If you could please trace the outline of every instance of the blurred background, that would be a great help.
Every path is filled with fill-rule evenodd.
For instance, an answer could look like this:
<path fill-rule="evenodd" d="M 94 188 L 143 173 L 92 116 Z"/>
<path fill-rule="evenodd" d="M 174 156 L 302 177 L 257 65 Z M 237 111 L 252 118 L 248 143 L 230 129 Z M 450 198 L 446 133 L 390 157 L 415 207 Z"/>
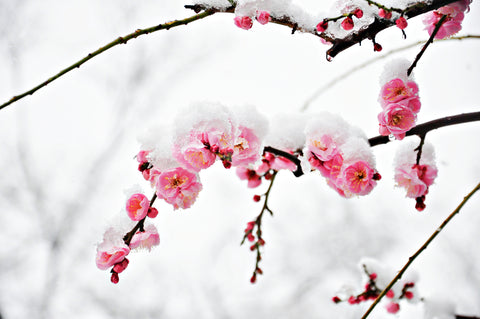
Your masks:
<path fill-rule="evenodd" d="M 197 101 L 218 101 L 233 108 L 252 103 L 269 118 L 278 113 L 298 113 L 307 106 L 307 114 L 325 110 L 337 113 L 372 137 L 378 135 L 378 78 L 386 61 L 397 56 L 413 60 L 420 48 L 416 46 L 352 73 L 354 67 L 394 49 L 428 38 L 420 18 L 409 20 L 405 41 L 397 27 L 384 31 L 376 39 L 383 47 L 383 53 L 375 53 L 367 41 L 340 54 L 331 63 L 324 60 L 327 47 L 311 34 L 291 33 L 289 29 L 276 25 L 255 25 L 249 32 L 234 26 L 232 14 L 218 14 L 185 26 L 140 37 L 104 53 L 41 90 L 0 111 L 0 243 L 0 318 L 308 318 L 359 318 L 367 306 L 335 305 L 330 299 L 346 284 L 361 292 L 360 258 L 371 257 L 398 271 L 410 257 L 480 180 L 479 122 L 448 127 L 429 133 L 426 140 L 435 145 L 439 174 L 426 199 L 427 208 L 421 214 L 414 209 L 414 200 L 406 198 L 403 189 L 393 187 L 393 158 L 400 141 L 373 148 L 382 180 L 369 197 L 348 199 L 340 198 L 318 173 L 295 178 L 289 171 L 278 174 L 269 203 L 276 216 L 264 216 L 263 233 L 266 243 L 261 264 L 264 273 L 253 286 L 249 280 L 255 264 L 255 254 L 240 244 L 246 223 L 259 214 L 262 204 L 253 202 L 252 196 L 266 191 L 266 184 L 252 190 L 219 163 L 201 173 L 204 188 L 192 209 L 175 211 L 168 204 L 157 202 L 160 215 L 152 222 L 158 227 L 162 244 L 151 252 L 131 253 L 129 266 L 116 286 L 109 282 L 109 273 L 95 268 L 96 245 L 107 227 L 122 210 L 125 200 L 124 190 L 139 183 L 149 195 L 153 193 L 137 171 L 138 135 L 151 124 L 170 124 L 178 109 Z M 2 103 L 36 85 L 110 41 L 139 29 L 194 14 L 180 1 L 85 0 L 81 1 L 43 0 L 0 0 L 0 99 Z M 480 232 L 480 195 L 474 197 L 409 269 L 419 274 L 418 289 L 423 298 L 444 298 L 456 306 L 456 313 L 480 316 Z M 434 42 L 414 70 L 422 104 L 418 123 L 456 114 L 480 110 L 477 94 L 480 70 L 480 40 Z M 480 34 L 480 5 L 475 0 L 459 35 Z M 312 12 L 328 11 L 332 1 L 297 0 L 298 5 Z M 402 305 L 398 318 L 422 318 L 422 306 Z M 389 318 L 382 306 L 373 313 L 371 318 Z M 346 72 L 341 81 L 325 89 L 317 90 Z"/>

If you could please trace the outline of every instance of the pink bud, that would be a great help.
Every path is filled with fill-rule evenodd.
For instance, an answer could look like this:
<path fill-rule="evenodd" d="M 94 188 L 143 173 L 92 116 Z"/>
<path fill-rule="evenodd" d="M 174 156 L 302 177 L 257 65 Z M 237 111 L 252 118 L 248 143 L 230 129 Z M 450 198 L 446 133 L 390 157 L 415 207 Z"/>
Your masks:
<path fill-rule="evenodd" d="M 234 18 L 234 22 L 236 26 L 245 30 L 249 30 L 253 25 L 253 22 L 251 18 L 247 16 L 238 16 Z"/>
<path fill-rule="evenodd" d="M 347 17 L 342 21 L 341 25 L 343 29 L 347 31 L 353 29 L 354 25 L 353 21 L 351 17 Z"/>
<path fill-rule="evenodd" d="M 408 24 L 406 19 L 402 16 L 403 17 L 398 18 L 395 22 L 398 28 L 400 28 L 402 30 L 406 28 Z"/>
<path fill-rule="evenodd" d="M 256 273 L 260 274 L 261 276 L 263 273 L 262 269 L 257 267 L 256 269 Z"/>
<path fill-rule="evenodd" d="M 158 215 L 158 211 L 157 209 L 153 207 L 149 207 L 147 215 L 150 218 L 154 218 Z"/>
<path fill-rule="evenodd" d="M 116 263 L 113 268 L 113 272 L 118 273 L 120 273 L 124 271 L 127 267 L 129 263 L 129 260 L 126 258 L 120 262 Z"/>
<path fill-rule="evenodd" d="M 400 308 L 399 304 L 398 303 L 390 302 L 390 303 L 386 305 L 386 309 L 388 313 L 390 313 L 394 314 L 398 312 Z"/>
<path fill-rule="evenodd" d="M 251 233 L 247 235 L 248 240 L 251 242 L 252 242 L 256 239 L 255 238 Z"/>
<path fill-rule="evenodd" d="M 119 282 L 119 278 L 118 273 L 114 272 L 113 272 L 111 276 L 111 281 L 112 283 L 117 284 Z"/>
<path fill-rule="evenodd" d="M 355 18 L 358 18 L 359 19 L 363 17 L 363 10 L 362 10 L 358 8 L 352 13 L 357 17 Z"/>
<path fill-rule="evenodd" d="M 374 46 L 374 50 L 375 52 L 379 52 L 383 50 L 381 49 L 383 49 L 381 45 L 377 43 L 375 43 Z"/>
<path fill-rule="evenodd" d="M 259 202 L 261 200 L 261 196 L 259 195 L 254 195 L 253 199 L 255 202 Z"/>
<path fill-rule="evenodd" d="M 386 294 L 386 297 L 391 299 L 394 298 L 394 294 L 395 295 L 393 290 L 389 290 Z"/>
<path fill-rule="evenodd" d="M 256 282 L 256 273 L 254 273 L 250 280 L 250 281 L 252 284 Z"/>
<path fill-rule="evenodd" d="M 408 299 L 413 299 L 414 295 L 411 291 L 406 291 L 405 293 L 405 297 Z"/>
<path fill-rule="evenodd" d="M 379 9 L 378 14 L 381 18 L 390 19 L 391 19 L 392 15 L 393 14 L 389 11 L 387 11 L 383 9 Z"/>
<path fill-rule="evenodd" d="M 325 31 L 328 27 L 328 21 L 323 21 L 319 23 L 318 23 L 316 27 L 316 30 L 320 33 L 325 32 Z"/>
<path fill-rule="evenodd" d="M 342 301 L 341 300 L 338 296 L 334 296 L 332 299 L 332 300 L 334 303 L 338 303 Z"/>
<path fill-rule="evenodd" d="M 371 273 L 369 277 L 370 279 L 371 280 L 376 280 L 377 276 L 377 274 L 376 273 L 372 273 L 372 275 Z"/>

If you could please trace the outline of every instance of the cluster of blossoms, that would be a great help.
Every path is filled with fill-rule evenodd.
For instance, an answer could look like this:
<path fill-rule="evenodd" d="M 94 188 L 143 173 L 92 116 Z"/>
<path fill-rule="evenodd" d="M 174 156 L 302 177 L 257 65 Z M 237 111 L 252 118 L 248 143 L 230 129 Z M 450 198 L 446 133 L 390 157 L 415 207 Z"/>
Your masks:
<path fill-rule="evenodd" d="M 351 197 L 355 195 L 368 195 L 376 185 L 376 181 L 380 180 L 381 176 L 375 169 L 375 161 L 366 137 L 359 129 L 351 126 L 342 119 L 332 114 L 325 113 L 315 118 L 310 119 L 306 128 L 306 145 L 304 151 L 306 157 L 312 168 L 318 170 L 327 180 L 328 185 L 337 191 L 342 196 L 347 197 Z"/>
<path fill-rule="evenodd" d="M 435 163 L 435 159 L 432 145 L 425 143 L 422 148 L 422 155 L 418 164 L 416 158 L 415 146 L 412 144 L 406 144 L 399 148 L 396 155 L 395 172 L 395 180 L 398 186 L 405 188 L 407 197 L 411 198 L 415 198 L 416 202 L 415 208 L 419 211 L 425 210 L 425 197 L 428 193 L 429 188 L 433 183 L 438 173 Z"/>
<path fill-rule="evenodd" d="M 408 61 L 403 60 L 393 61 L 385 66 L 385 70 L 381 80 L 383 84 L 378 99 L 383 110 L 378 114 L 379 126 L 379 130 L 380 134 L 386 136 L 393 135 L 396 139 L 400 140 L 405 137 L 405 133 L 416 125 L 417 113 L 420 111 L 421 105 L 418 94 L 418 87 L 411 77 L 407 76 Z"/>
<path fill-rule="evenodd" d="M 251 283 L 255 283 L 258 275 L 262 275 L 263 273 L 262 269 L 258 265 L 261 260 L 260 247 L 262 247 L 266 244 L 262 237 L 262 233 L 261 228 L 259 224 L 260 219 L 257 220 L 248 222 L 247 226 L 244 230 L 245 234 L 244 238 L 247 238 L 250 243 L 251 241 L 250 251 L 257 251 L 257 256 L 255 268 L 252 276 L 250 280 Z M 255 228 L 258 230 L 254 233 Z"/>
<path fill-rule="evenodd" d="M 249 16 L 235 16 L 234 21 L 235 25 L 240 28 L 245 30 L 249 30 L 253 25 L 253 19 Z M 257 10 L 255 14 L 255 18 L 260 24 L 264 25 L 271 21 L 270 13 L 266 11 L 258 10 Z"/>
<path fill-rule="evenodd" d="M 359 304 L 363 302 L 372 301 L 376 299 L 388 284 L 390 270 L 386 269 L 376 261 L 371 259 L 364 259 L 361 264 L 362 274 L 364 285 L 364 290 L 358 294 L 352 294 L 353 289 L 344 287 L 344 290 L 332 298 L 332 301 L 336 303 L 347 302 L 351 305 Z M 416 276 L 411 274 L 408 278 L 402 280 L 395 285 L 386 294 L 386 301 L 384 306 L 388 314 L 396 314 L 400 309 L 400 304 L 403 299 L 411 303 L 416 303 L 420 300 L 415 284 Z"/>
<path fill-rule="evenodd" d="M 435 36 L 435 39 L 443 39 L 453 35 L 460 31 L 462 27 L 461 24 L 464 18 L 464 13 L 469 11 L 469 6 L 472 1 L 470 0 L 461 0 L 450 4 L 433 11 L 426 13 L 423 19 L 424 24 L 426 29 L 431 36 L 437 24 L 444 15 L 446 15 L 446 18 Z"/>
<path fill-rule="evenodd" d="M 124 240 L 122 232 L 112 227 L 108 228 L 103 237 L 103 241 L 97 246 L 96 264 L 99 269 L 104 270 L 111 269 L 111 282 L 115 284 L 119 282 L 119 274 L 127 268 L 129 261 L 126 257 L 132 250 L 145 248 L 149 250 L 153 247 L 159 245 L 160 240 L 158 232 L 156 228 L 152 223 L 134 233 L 133 237 L 130 238 L 130 242 Z"/>

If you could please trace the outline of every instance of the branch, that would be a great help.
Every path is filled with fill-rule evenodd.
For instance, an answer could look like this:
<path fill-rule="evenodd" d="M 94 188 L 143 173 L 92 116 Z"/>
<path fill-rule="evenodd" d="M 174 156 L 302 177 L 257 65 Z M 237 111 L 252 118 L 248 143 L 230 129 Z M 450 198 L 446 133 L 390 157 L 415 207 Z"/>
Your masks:
<path fill-rule="evenodd" d="M 440 28 L 446 20 L 447 19 L 447 15 L 443 15 L 440 19 L 435 26 L 435 28 L 430 37 L 426 43 L 416 57 L 414 61 L 407 71 L 407 76 L 410 76 L 411 73 L 416 66 L 418 62 L 423 55 L 427 48 L 433 41 L 434 38 L 438 32 Z"/>
<path fill-rule="evenodd" d="M 411 131 L 406 132 L 406 136 L 416 135 L 420 136 L 424 135 L 430 131 L 436 129 L 447 126 L 465 123 L 477 121 L 480 121 L 480 112 L 473 112 L 469 113 L 465 113 L 457 115 L 445 117 L 428 122 L 418 125 L 410 130 Z M 376 136 L 368 140 L 371 147 L 382 144 L 386 144 L 390 142 L 388 136 Z"/>
<path fill-rule="evenodd" d="M 428 246 L 433 240 L 453 218 L 460 210 L 468 200 L 472 197 L 474 193 L 480 189 L 480 182 L 462 201 L 459 205 L 442 223 L 434 232 L 422 246 L 418 249 L 416 253 L 410 257 L 407 262 L 403 267 L 386 287 L 375 300 L 369 308 L 362 317 L 362 319 L 366 319 L 371 312 L 385 295 L 402 276 L 405 271 L 407 270 L 410 265 Z M 462 317 L 467 318 L 469 317 Z"/>
<path fill-rule="evenodd" d="M 418 41 L 408 45 L 391 50 L 382 55 L 377 56 L 354 67 L 335 77 L 325 84 L 319 88 L 306 100 L 301 108 L 301 111 L 305 111 L 309 108 L 310 104 L 322 94 L 333 86 L 338 83 L 357 72 L 376 62 L 384 59 L 396 53 L 401 52 L 422 44 L 426 44 L 426 41 Z M 467 35 L 463 36 L 460 36 L 441 39 L 434 40 L 434 42 L 441 41 L 459 40 L 470 39 L 480 39 L 480 35 Z"/>
<path fill-rule="evenodd" d="M 202 19 L 217 12 L 213 10 L 206 10 L 206 11 L 184 19 L 168 22 L 144 29 L 138 29 L 134 32 L 119 38 L 90 53 L 82 59 L 62 70 L 55 75 L 38 85 L 28 91 L 13 97 L 8 101 L 0 105 L 0 110 L 13 103 L 27 96 L 33 94 L 38 90 L 46 86 L 72 70 L 79 67 L 94 57 L 120 44 L 126 44 L 129 40 L 134 39 L 142 35 L 152 33 L 161 30 L 168 30 L 177 26 L 186 25 L 191 22 Z"/>
<path fill-rule="evenodd" d="M 332 47 L 327 52 L 327 57 L 333 58 L 341 52 L 357 44 L 366 39 L 374 39 L 379 32 L 396 24 L 394 20 L 380 19 L 376 18 L 373 23 L 364 28 L 350 34 L 344 38 L 340 39 L 334 39 Z M 454 2 L 456 0 L 433 0 L 430 4 L 418 3 L 408 7 L 404 10 L 403 16 L 408 19 L 415 17 L 422 14 L 439 8 Z"/>

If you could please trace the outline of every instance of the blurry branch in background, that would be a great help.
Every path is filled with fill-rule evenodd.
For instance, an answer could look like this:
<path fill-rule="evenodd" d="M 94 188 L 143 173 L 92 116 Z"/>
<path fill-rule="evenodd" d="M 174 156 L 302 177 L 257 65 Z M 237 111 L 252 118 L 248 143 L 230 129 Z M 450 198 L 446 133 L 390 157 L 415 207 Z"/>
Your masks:
<path fill-rule="evenodd" d="M 120 44 L 126 44 L 129 40 L 134 39 L 142 35 L 152 33 L 161 30 L 168 30 L 177 26 L 186 25 L 191 22 L 202 19 L 215 13 L 213 10 L 207 10 L 199 14 L 180 20 L 176 20 L 148 28 L 144 29 L 138 29 L 134 32 L 119 38 L 90 53 L 82 59 L 71 65 L 30 90 L 13 97 L 8 101 L 0 105 L 0 110 L 13 103 L 25 97 L 34 93 L 38 90 L 46 86 L 50 83 L 56 80 L 65 74 L 76 68 L 78 68 L 85 63 L 96 56 Z"/>
<path fill-rule="evenodd" d="M 304 103 L 300 110 L 305 111 L 310 107 L 311 103 L 335 85 L 340 82 L 344 80 L 348 77 L 374 63 L 384 59 L 392 55 L 426 43 L 426 41 L 417 41 L 419 42 L 412 43 L 408 45 L 391 50 L 380 56 L 375 57 L 356 66 L 335 77 L 325 84 L 316 90 Z M 480 39 L 480 35 L 465 35 L 463 36 L 459 36 L 436 40 L 434 42 L 441 41 L 459 40 L 470 39 Z"/>
<path fill-rule="evenodd" d="M 73 64 L 31 89 L 21 94 L 14 96 L 8 101 L 0 105 L 0 110 L 13 103 L 29 95 L 33 94 L 38 90 L 46 86 L 72 70 L 79 67 L 96 56 L 120 44 L 126 44 L 129 40 L 134 39 L 142 35 L 152 33 L 161 30 L 166 30 L 208 17 L 218 12 L 235 13 L 235 7 L 233 5 L 227 8 L 217 8 L 199 4 L 193 5 L 185 5 L 185 8 L 193 10 L 198 14 L 181 20 L 175 20 L 144 29 L 138 29 L 134 32 L 124 36 L 119 37 L 102 47 L 90 53 L 82 59 Z M 373 23 L 350 34 L 343 38 L 335 38 L 333 35 L 323 32 L 319 34 L 315 28 L 310 29 L 306 29 L 300 26 L 299 23 L 288 16 L 283 16 L 279 18 L 271 16 L 271 22 L 292 28 L 292 34 L 298 31 L 312 34 L 319 37 L 333 44 L 326 54 L 329 61 L 339 53 L 364 40 L 369 39 L 374 41 L 376 34 L 390 27 L 395 25 L 395 21 L 390 19 L 375 19 Z M 402 15 L 408 19 L 439 8 L 448 4 L 455 2 L 457 0 L 433 0 L 430 4 L 420 3 L 416 3 L 406 8 L 402 11 Z"/>
<path fill-rule="evenodd" d="M 433 233 L 423 245 L 419 248 L 415 254 L 410 257 L 407 262 L 403 267 L 386 287 L 375 300 L 369 308 L 362 317 L 362 319 L 366 319 L 376 306 L 379 302 L 400 278 L 413 262 L 428 246 L 434 239 L 444 228 L 453 218 L 460 210 L 464 205 L 480 188 L 480 182 L 462 201 L 458 206 L 442 223 Z M 476 318 L 474 317 L 456 316 L 456 318 Z"/>

